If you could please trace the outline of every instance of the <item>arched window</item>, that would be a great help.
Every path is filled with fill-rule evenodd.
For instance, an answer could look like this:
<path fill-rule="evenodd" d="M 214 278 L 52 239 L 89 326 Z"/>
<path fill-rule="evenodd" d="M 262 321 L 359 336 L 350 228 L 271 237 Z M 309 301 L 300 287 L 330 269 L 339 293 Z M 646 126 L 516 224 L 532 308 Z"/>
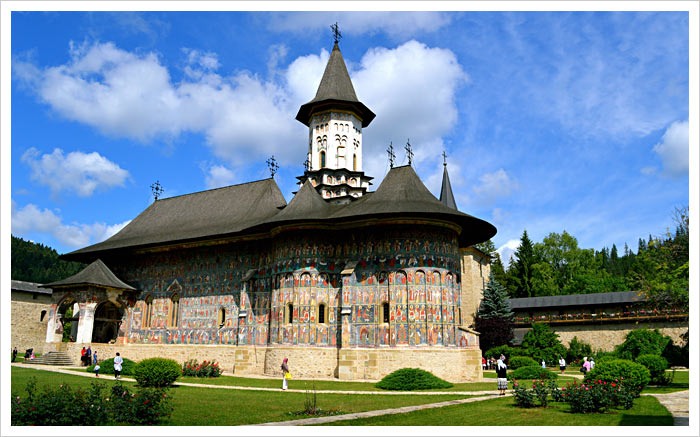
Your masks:
<path fill-rule="evenodd" d="M 171 302 L 170 325 L 171 328 L 177 328 L 179 323 L 179 297 L 176 293 L 171 296 Z"/>
<path fill-rule="evenodd" d="M 40 321 L 44 321 L 43 320 L 47 312 L 46 310 L 42 310 L 41 312 Z"/>
<path fill-rule="evenodd" d="M 390 317 L 389 319 L 390 313 L 390 307 L 388 302 L 383 302 L 381 305 L 380 317 L 381 323 L 389 323 Z"/>
<path fill-rule="evenodd" d="M 353 154 L 353 171 L 357 171 L 357 155 L 355 154 Z"/>
<path fill-rule="evenodd" d="M 326 305 L 322 303 L 320 303 L 318 309 L 318 319 L 317 319 L 319 324 L 325 324 L 326 322 Z"/>
<path fill-rule="evenodd" d="M 287 306 L 287 313 L 285 318 L 287 323 L 291 324 L 292 322 L 293 324 L 293 305 L 294 304 L 290 303 Z"/>
<path fill-rule="evenodd" d="M 335 130 L 338 130 L 338 123 L 334 123 L 334 126 Z"/>
<path fill-rule="evenodd" d="M 223 328 L 224 325 L 226 321 L 226 309 L 222 307 L 222 308 L 219 309 L 218 314 L 217 322 L 219 329 Z"/>
<path fill-rule="evenodd" d="M 325 168 L 326 164 L 326 156 L 325 151 L 321 151 L 319 157 L 319 164 L 320 168 Z"/>
<path fill-rule="evenodd" d="M 143 327 L 147 329 L 150 328 L 151 323 L 152 307 L 153 299 L 152 295 L 148 295 L 145 300 L 145 305 L 146 305 L 143 318 Z"/>

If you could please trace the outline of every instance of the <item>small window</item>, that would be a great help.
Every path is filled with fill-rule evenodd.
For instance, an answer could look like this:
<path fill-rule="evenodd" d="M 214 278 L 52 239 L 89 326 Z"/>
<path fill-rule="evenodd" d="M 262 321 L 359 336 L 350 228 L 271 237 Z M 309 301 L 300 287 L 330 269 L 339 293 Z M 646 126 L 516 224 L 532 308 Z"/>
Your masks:
<path fill-rule="evenodd" d="M 286 319 L 289 324 L 293 323 L 293 304 L 289 303 L 287 306 L 287 315 Z"/>
<path fill-rule="evenodd" d="M 40 321 L 44 321 L 43 320 L 47 312 L 46 310 L 42 310 L 41 312 Z"/>
<path fill-rule="evenodd" d="M 318 323 L 323 324 L 327 323 L 326 322 L 325 317 L 326 309 L 326 305 L 324 304 L 320 304 L 318 308 Z"/>
<path fill-rule="evenodd" d="M 325 168 L 326 164 L 326 158 L 325 151 L 322 151 L 321 150 L 319 160 L 320 158 L 320 166 L 321 168 Z"/>
<path fill-rule="evenodd" d="M 217 319 L 219 329 L 223 328 L 224 325 L 226 321 L 226 312 L 225 308 L 220 308 L 218 314 L 218 321 Z"/>
<path fill-rule="evenodd" d="M 381 315 L 382 323 L 389 323 L 390 317 L 390 306 L 388 302 L 383 302 L 382 304 L 382 308 Z"/>

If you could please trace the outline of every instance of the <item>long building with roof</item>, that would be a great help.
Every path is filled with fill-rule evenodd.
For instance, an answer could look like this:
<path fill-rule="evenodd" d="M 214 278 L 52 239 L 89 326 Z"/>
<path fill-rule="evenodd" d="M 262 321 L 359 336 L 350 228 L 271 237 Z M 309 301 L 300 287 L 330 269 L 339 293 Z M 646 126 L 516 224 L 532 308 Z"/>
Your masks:
<path fill-rule="evenodd" d="M 314 99 L 301 106 L 296 118 L 309 128 L 306 169 L 294 196 L 288 204 L 273 178 L 157 200 L 115 235 L 100 243 L 66 254 L 62 258 L 90 263 L 89 267 L 71 278 L 44 285 L 53 289 L 53 303 L 46 334 L 47 347 L 60 347 L 73 354 L 88 343 L 104 357 L 116 352 L 133 360 L 159 355 L 179 360 L 218 360 L 226 370 L 239 374 L 278 374 L 282 359 L 287 357 L 295 375 L 347 379 L 378 379 L 401 367 L 420 367 L 453 382 L 481 378 L 481 355 L 477 333 L 469 329 L 488 273 L 488 256 L 471 246 L 493 237 L 497 231 L 490 223 L 457 210 L 445 165 L 440 200 L 431 194 L 410 165 L 392 168 L 374 192 L 369 190 L 372 178 L 362 171 L 362 131 L 376 115 L 358 99 L 336 41 Z M 80 312 L 71 319 L 78 327 L 74 343 L 60 344 L 66 309 L 77 304 Z"/>

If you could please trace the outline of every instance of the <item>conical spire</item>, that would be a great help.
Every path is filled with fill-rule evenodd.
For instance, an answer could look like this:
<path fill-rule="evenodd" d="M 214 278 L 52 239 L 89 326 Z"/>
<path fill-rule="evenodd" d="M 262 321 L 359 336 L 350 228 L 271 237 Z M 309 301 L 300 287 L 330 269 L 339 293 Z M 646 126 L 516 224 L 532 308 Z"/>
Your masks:
<path fill-rule="evenodd" d="M 296 119 L 308 126 L 310 119 L 314 112 L 324 109 L 349 109 L 356 113 L 362 121 L 362 126 L 366 128 L 376 115 L 361 102 L 358 99 L 337 42 L 336 41 L 332 51 L 315 97 L 307 103 L 301 106 Z"/>
<path fill-rule="evenodd" d="M 445 205 L 456 210 L 458 210 L 453 194 L 449 177 L 447 169 L 447 165 L 445 162 L 442 183 L 441 191 L 439 200 Z"/>

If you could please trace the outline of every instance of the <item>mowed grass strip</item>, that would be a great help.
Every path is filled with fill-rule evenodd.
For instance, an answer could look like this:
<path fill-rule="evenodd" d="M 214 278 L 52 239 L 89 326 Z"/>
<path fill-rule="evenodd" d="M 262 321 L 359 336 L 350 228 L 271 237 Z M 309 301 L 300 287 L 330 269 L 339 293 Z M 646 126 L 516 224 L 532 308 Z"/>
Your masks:
<path fill-rule="evenodd" d="M 303 410 L 306 393 L 228 390 L 221 389 L 180 386 L 169 389 L 174 410 L 170 420 L 162 425 L 194 426 L 215 425 L 240 425 L 293 420 L 307 417 L 288 414 L 293 411 Z M 462 395 L 367 395 L 327 394 L 317 394 L 317 406 L 324 410 L 336 409 L 346 413 L 395 408 L 403 406 L 427 404 L 470 397 Z M 26 397 L 25 386 L 30 377 L 35 376 L 37 380 L 37 386 L 40 393 L 45 385 L 69 384 L 73 388 L 86 388 L 97 379 L 63 374 L 47 371 L 12 367 L 12 392 Z M 109 387 L 114 383 L 114 378 L 100 376 L 99 380 Z M 134 387 L 135 383 L 123 381 L 123 384 Z"/>
<path fill-rule="evenodd" d="M 644 396 L 637 399 L 633 408 L 629 410 L 616 410 L 601 414 L 578 414 L 570 413 L 568 404 L 552 402 L 548 408 L 531 408 L 527 409 L 515 407 L 511 397 L 503 398 L 445 407 L 422 410 L 409 413 L 386 415 L 370 418 L 340 421 L 324 424 L 326 426 L 673 426 L 673 416 L 652 396 Z"/>
<path fill-rule="evenodd" d="M 645 387 L 642 393 L 656 394 L 669 393 L 680 391 L 689 390 L 689 371 L 676 371 L 673 375 L 673 379 L 671 383 L 667 386 L 649 386 Z"/>

